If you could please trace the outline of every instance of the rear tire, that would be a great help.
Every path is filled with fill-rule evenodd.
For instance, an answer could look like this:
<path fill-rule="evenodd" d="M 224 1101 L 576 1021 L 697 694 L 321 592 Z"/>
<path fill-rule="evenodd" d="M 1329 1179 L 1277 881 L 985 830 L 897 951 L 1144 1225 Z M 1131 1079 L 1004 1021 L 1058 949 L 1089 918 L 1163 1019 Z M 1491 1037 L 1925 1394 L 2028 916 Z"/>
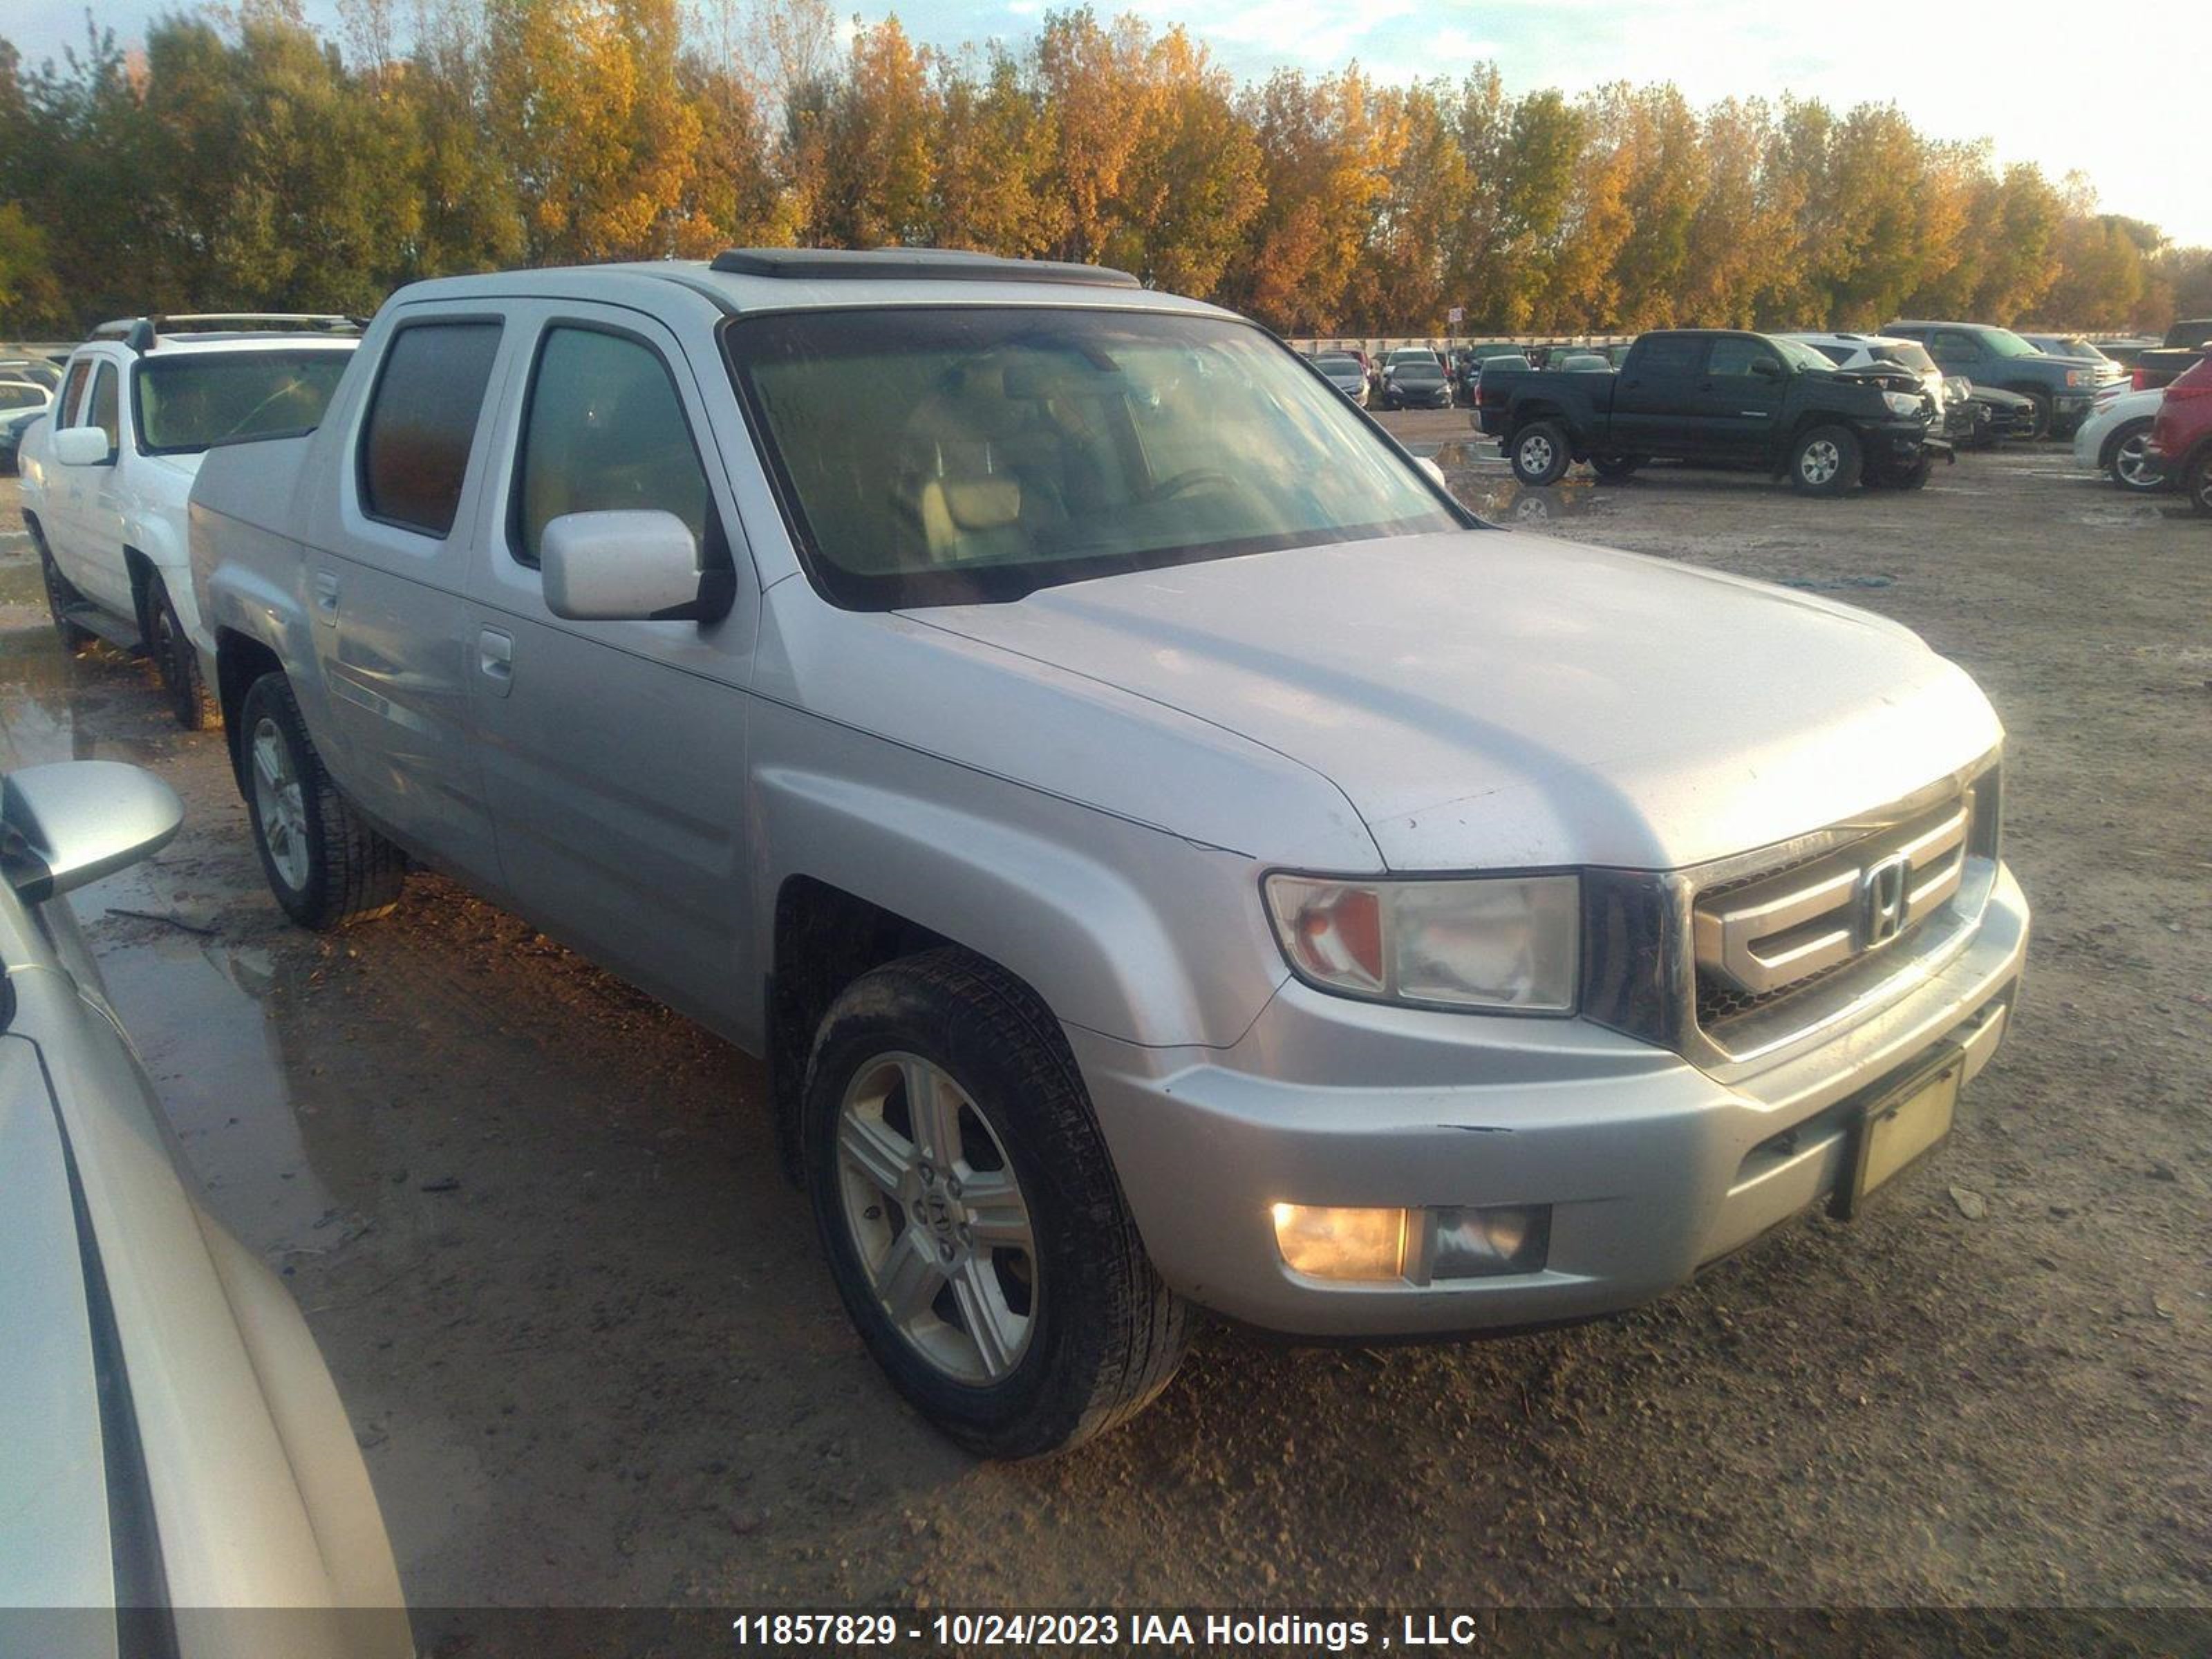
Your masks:
<path fill-rule="evenodd" d="M 1572 459 L 1565 429 L 1554 420 L 1538 420 L 1522 428 L 1512 439 L 1511 465 L 1516 477 L 1526 486 L 1546 487 L 1556 483 L 1565 474 Z"/>
<path fill-rule="evenodd" d="M 1793 487 L 1803 494 L 1826 496 L 1844 495 L 1858 483 L 1863 466 L 1863 452 L 1856 435 L 1843 426 L 1824 425 L 1811 428 L 1801 436 L 1791 453 L 1789 472 Z"/>
<path fill-rule="evenodd" d="M 149 576 L 145 601 L 147 621 L 143 641 L 158 669 L 172 711 L 180 726 L 188 731 L 199 731 L 216 723 L 220 714 L 206 689 L 197 650 L 184 629 L 163 578 L 157 574 Z"/>
<path fill-rule="evenodd" d="M 2185 474 L 2186 493 L 2190 506 L 2197 514 L 2212 515 L 2212 446 L 2207 446 L 2195 457 Z"/>
<path fill-rule="evenodd" d="M 293 921 L 313 930 L 325 931 L 388 913 L 401 895 L 405 862 L 398 848 L 367 825 L 331 780 L 305 727 L 287 678 L 274 672 L 253 682 L 241 704 L 236 736 L 240 775 L 258 851 L 273 895 Z"/>
<path fill-rule="evenodd" d="M 2124 423 L 2113 435 L 2106 446 L 2106 471 L 2114 486 L 2130 493 L 2148 494 L 2165 489 L 2167 482 L 2163 469 L 2148 457 L 2148 444 L 2154 421 L 2145 418 Z"/>
<path fill-rule="evenodd" d="M 841 994 L 820 1026 L 807 1069 L 802 1126 L 808 1189 L 837 1289 L 867 1348 L 901 1394 L 951 1439 L 982 1456 L 1018 1459 L 1066 1450 L 1127 1420 L 1161 1392 L 1177 1369 L 1193 1322 L 1189 1307 L 1164 1285 L 1146 1256 L 1066 1041 L 1048 1012 L 1021 982 L 967 951 L 945 948 L 893 963 L 865 975 Z"/>

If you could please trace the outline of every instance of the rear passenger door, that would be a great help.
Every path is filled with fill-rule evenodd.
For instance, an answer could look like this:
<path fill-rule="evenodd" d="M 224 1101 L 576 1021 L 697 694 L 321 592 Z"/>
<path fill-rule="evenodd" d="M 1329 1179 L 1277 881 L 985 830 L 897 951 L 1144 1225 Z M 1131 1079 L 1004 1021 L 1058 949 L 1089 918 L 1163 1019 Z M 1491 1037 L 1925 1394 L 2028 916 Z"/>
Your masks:
<path fill-rule="evenodd" d="M 1620 374 L 1611 382 L 1613 402 L 1605 451 L 1622 454 L 1656 453 L 1665 456 L 1694 456 L 1704 453 L 1706 441 L 1693 386 L 1705 347 L 1702 337 L 1661 335 L 1638 340 Z M 1602 377 L 1590 376 L 1590 383 L 1601 394 L 1607 386 Z"/>
<path fill-rule="evenodd" d="M 478 533 L 485 492 L 484 438 L 507 365 L 506 320 L 495 307 L 428 306 L 402 313 L 346 438 L 349 464 L 310 530 L 304 597 L 331 718 L 317 740 L 341 787 L 413 852 L 495 890 L 500 871 L 469 726 L 477 658 L 465 591 L 472 538 Z"/>
<path fill-rule="evenodd" d="M 1698 386 L 1698 410 L 1705 452 L 1717 458 L 1750 461 L 1764 459 L 1771 452 L 1781 417 L 1786 380 L 1785 367 L 1778 353 L 1764 341 L 1753 336 L 1727 335 L 1712 339 Z"/>
<path fill-rule="evenodd" d="M 525 915 L 664 1000 L 726 1031 L 757 1019 L 761 981 L 750 964 L 746 859 L 746 718 L 759 594 L 714 431 L 743 429 L 726 374 L 701 384 L 661 322 L 619 307 L 547 301 L 517 316 L 520 383 L 503 417 L 499 475 L 470 595 L 477 670 L 473 682 L 489 798 L 507 887 Z M 545 526 L 564 514 L 620 509 L 665 509 L 686 521 L 712 561 L 734 563 L 740 578 L 732 611 L 718 621 L 569 621 L 547 608 L 538 562 Z"/>

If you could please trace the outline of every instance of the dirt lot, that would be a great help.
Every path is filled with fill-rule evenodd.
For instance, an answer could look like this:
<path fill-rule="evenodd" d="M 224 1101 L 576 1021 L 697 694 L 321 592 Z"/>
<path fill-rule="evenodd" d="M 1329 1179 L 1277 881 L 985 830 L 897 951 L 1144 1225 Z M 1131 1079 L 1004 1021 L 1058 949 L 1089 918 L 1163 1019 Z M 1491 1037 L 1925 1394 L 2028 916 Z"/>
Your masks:
<path fill-rule="evenodd" d="M 143 666 L 103 651 L 64 662 L 47 626 L 10 479 L 0 495 L 0 717 L 24 759 L 99 755 L 140 761 L 176 784 L 191 811 L 185 834 L 150 866 L 88 890 L 78 902 L 112 987 L 222 1217 L 289 1274 L 351 1408 L 416 1603 L 1561 1604 L 2201 1606 L 2211 1600 L 2212 983 L 2212 526 L 2070 474 L 2059 447 L 1965 459 L 1919 494 L 1808 502 L 1750 476 L 1656 470 L 1630 485 L 1518 492 L 1498 463 L 1468 453 L 1464 416 L 1402 416 L 1404 431 L 1505 521 L 1828 591 L 1907 622 L 1979 677 L 2009 726 L 2007 850 L 2039 910 L 2029 999 L 2004 1055 L 1969 1095 L 1950 1146 L 1845 1227 L 1810 1217 L 1633 1317 L 1550 1334 L 1435 1349 L 1299 1351 L 1211 1334 L 1162 1402 L 1127 1430 L 1056 1463 L 981 1467 L 927 1431 L 882 1384 L 843 1319 L 799 1200 L 774 1170 L 757 1066 L 453 886 L 419 878 L 398 915 L 333 940 L 291 930 L 266 896 L 216 736 L 170 726 Z"/>

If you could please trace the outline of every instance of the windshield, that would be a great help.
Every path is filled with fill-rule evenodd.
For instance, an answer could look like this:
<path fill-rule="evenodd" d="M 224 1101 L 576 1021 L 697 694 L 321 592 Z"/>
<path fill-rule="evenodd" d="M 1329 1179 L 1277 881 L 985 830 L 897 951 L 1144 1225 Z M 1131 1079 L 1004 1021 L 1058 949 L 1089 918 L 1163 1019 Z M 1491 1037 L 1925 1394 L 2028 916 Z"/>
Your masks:
<path fill-rule="evenodd" d="M 1835 363 L 1819 350 L 1800 341 L 1776 337 L 1765 337 L 1767 342 L 1782 357 L 1786 365 L 1793 368 L 1832 372 Z"/>
<path fill-rule="evenodd" d="M 1936 370 L 1936 363 L 1923 346 L 1917 343 L 1899 341 L 1878 344 L 1869 349 L 1875 359 L 1892 362 L 1918 373 L 1926 374 Z"/>
<path fill-rule="evenodd" d="M 789 313 L 744 319 L 726 331 L 726 347 L 811 577 L 833 604 L 865 609 L 1017 599 L 1038 587 L 1140 569 L 1283 549 L 1464 527 L 1435 489 L 1338 394 L 1305 373 L 1295 356 L 1255 327 L 1227 319 L 1027 307 Z M 889 417 L 855 411 L 853 386 L 869 387 L 868 408 Z"/>
<path fill-rule="evenodd" d="M 49 395 L 44 389 L 31 384 L 20 382 L 0 382 L 0 411 L 9 411 L 31 408 L 44 409 Z"/>
<path fill-rule="evenodd" d="M 1432 359 L 1420 359 L 1395 363 L 1391 366 L 1392 374 L 1398 379 L 1407 380 L 1440 380 L 1444 377 L 1444 370 Z"/>
<path fill-rule="evenodd" d="M 2042 354 L 2025 338 L 2008 330 L 1991 327 L 1981 331 L 1984 343 L 1994 356 L 2005 358 L 2013 358 Z"/>
<path fill-rule="evenodd" d="M 193 453 L 229 439 L 303 431 L 317 426 L 351 354 L 346 350 L 204 353 L 143 359 L 138 368 L 136 396 L 141 449 L 152 453 Z"/>

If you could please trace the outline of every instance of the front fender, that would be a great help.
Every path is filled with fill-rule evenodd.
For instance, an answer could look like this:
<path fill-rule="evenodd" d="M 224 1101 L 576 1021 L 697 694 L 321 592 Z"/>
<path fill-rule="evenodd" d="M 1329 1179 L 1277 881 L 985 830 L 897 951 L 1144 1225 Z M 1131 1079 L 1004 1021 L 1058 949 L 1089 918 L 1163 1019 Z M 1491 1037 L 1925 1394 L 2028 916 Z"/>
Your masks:
<path fill-rule="evenodd" d="M 757 961 L 773 963 L 775 896 L 792 877 L 811 877 L 983 955 L 1029 983 L 1061 1021 L 1139 1044 L 1227 1046 L 1243 1035 L 1287 975 L 1260 905 L 1260 866 L 1245 854 L 1207 847 L 775 704 L 756 713 L 751 821 L 757 831 L 755 915 L 762 920 Z"/>

